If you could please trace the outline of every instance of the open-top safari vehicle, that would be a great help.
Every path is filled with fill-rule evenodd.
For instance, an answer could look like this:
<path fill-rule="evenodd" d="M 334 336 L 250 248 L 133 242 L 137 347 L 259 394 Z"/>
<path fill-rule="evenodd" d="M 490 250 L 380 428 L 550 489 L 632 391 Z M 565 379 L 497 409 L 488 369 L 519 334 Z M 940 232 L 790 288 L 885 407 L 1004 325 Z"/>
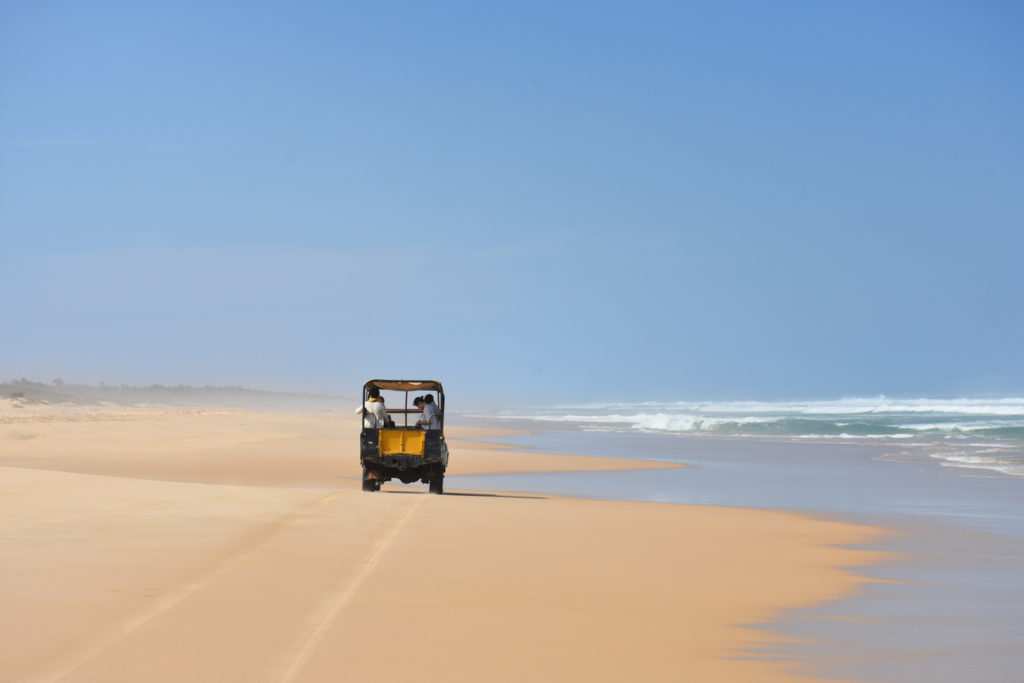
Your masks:
<path fill-rule="evenodd" d="M 443 433 L 445 401 L 441 383 L 433 380 L 393 380 L 373 379 L 363 385 L 363 426 L 360 436 L 360 459 L 362 466 L 362 491 L 378 491 L 382 483 L 395 478 L 407 484 L 418 480 L 428 484 L 430 493 L 442 494 L 443 480 L 448 461 L 448 450 Z M 418 392 L 427 396 L 429 391 L 436 393 L 434 417 L 428 424 L 417 424 L 423 409 L 410 406 L 411 395 Z M 401 400 L 404 394 L 404 407 L 388 407 L 385 400 L 389 396 Z M 383 412 L 373 404 L 379 400 L 384 406 Z M 383 421 L 374 417 L 373 412 L 386 417 Z"/>

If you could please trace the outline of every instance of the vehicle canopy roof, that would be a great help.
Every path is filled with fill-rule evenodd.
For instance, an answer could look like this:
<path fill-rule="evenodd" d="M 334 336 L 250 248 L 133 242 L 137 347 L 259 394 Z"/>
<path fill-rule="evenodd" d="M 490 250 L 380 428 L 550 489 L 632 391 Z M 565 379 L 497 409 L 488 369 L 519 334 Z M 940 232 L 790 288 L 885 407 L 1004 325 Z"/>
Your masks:
<path fill-rule="evenodd" d="M 403 391 L 407 392 L 412 391 L 437 391 L 443 393 L 442 385 L 439 381 L 433 380 L 406 380 L 374 379 L 366 382 L 364 386 L 364 390 L 373 387 L 383 390 Z"/>

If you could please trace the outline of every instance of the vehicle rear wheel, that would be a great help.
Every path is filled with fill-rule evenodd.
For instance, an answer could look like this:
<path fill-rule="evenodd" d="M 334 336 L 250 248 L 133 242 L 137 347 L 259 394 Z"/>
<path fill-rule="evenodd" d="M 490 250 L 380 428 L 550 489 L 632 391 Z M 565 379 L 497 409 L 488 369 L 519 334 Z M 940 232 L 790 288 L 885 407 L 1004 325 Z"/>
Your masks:
<path fill-rule="evenodd" d="M 378 491 L 380 487 L 380 483 L 376 480 L 370 477 L 370 473 L 367 467 L 363 466 L 362 483 L 362 491 L 373 492 Z"/>
<path fill-rule="evenodd" d="M 433 494 L 443 494 L 443 475 L 439 475 L 431 479 L 429 483 L 429 492 Z"/>

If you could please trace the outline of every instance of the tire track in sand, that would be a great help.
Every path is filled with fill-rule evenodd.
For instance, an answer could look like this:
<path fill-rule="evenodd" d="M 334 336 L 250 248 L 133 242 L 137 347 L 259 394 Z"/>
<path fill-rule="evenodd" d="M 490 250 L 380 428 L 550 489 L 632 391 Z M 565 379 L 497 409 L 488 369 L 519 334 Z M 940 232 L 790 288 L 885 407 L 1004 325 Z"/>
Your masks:
<path fill-rule="evenodd" d="M 79 649 L 54 663 L 50 670 L 31 677 L 31 681 L 58 681 L 147 623 L 166 612 L 226 574 L 261 548 L 284 534 L 297 524 L 320 512 L 341 495 L 341 492 L 335 492 L 305 506 L 273 523 L 270 528 L 238 550 L 165 595 L 148 608 L 105 629 Z"/>
<path fill-rule="evenodd" d="M 372 553 L 368 556 L 360 572 L 341 589 L 324 600 L 309 618 L 310 626 L 301 637 L 297 638 L 285 663 L 280 666 L 274 679 L 282 683 L 292 683 L 299 675 L 312 654 L 339 613 L 345 608 L 374 569 L 412 514 L 430 495 L 422 494 L 404 512 L 400 514 L 386 534 L 380 538 Z"/>

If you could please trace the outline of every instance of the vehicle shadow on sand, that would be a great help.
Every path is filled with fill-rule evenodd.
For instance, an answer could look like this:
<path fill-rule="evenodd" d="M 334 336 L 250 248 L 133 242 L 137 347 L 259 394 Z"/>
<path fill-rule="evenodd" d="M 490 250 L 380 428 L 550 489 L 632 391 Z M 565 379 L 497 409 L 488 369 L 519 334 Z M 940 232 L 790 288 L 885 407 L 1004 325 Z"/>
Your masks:
<path fill-rule="evenodd" d="M 447 491 L 440 495 L 447 496 L 480 497 L 523 499 L 530 499 L 545 500 L 549 497 L 536 495 L 521 495 L 490 493 L 476 492 Z M 379 493 L 403 495 L 435 495 L 426 491 L 406 490 L 383 490 Z"/>

